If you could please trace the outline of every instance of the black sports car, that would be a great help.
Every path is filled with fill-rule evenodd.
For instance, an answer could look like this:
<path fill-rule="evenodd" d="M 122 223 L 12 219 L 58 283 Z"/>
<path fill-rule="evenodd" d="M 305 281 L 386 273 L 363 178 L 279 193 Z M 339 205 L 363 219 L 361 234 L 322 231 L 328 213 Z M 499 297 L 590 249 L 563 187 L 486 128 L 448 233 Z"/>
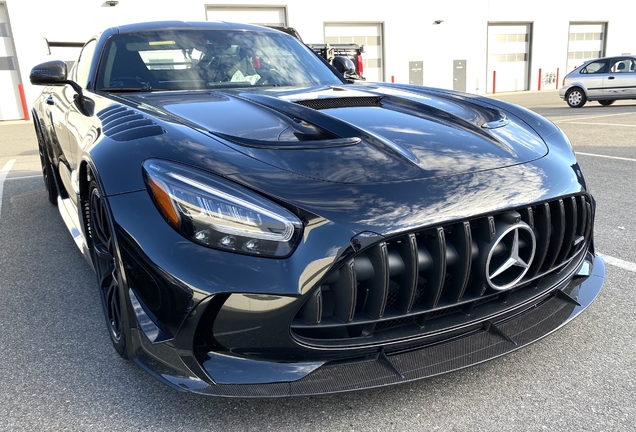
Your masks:
<path fill-rule="evenodd" d="M 88 42 L 68 75 L 66 64 L 57 60 L 34 67 L 30 82 L 46 86 L 32 109 L 48 198 L 59 210 L 77 244 L 96 273 L 110 337 L 119 355 L 133 360 L 158 379 L 176 389 L 221 396 L 264 397 L 329 393 L 395 384 L 455 370 L 508 353 L 551 333 L 583 311 L 599 293 L 605 278 L 604 262 L 594 255 L 592 231 L 595 207 L 567 138 L 554 124 L 523 108 L 479 96 L 422 87 L 382 83 L 352 84 L 295 38 L 272 29 L 227 23 L 160 22 L 110 28 Z"/>

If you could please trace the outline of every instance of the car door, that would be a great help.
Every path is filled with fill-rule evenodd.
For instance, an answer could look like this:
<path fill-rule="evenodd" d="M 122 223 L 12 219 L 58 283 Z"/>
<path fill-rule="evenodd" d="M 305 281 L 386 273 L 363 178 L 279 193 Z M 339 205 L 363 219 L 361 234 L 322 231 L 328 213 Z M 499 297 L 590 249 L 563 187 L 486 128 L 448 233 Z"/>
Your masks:
<path fill-rule="evenodd" d="M 599 59 L 588 64 L 580 69 L 578 78 L 585 88 L 586 94 L 588 99 L 599 99 L 603 97 L 603 84 L 607 74 L 608 59 Z"/>
<path fill-rule="evenodd" d="M 45 126 L 43 132 L 46 136 L 48 141 L 51 145 L 49 149 L 51 159 L 57 161 L 61 164 L 65 163 L 65 149 L 68 149 L 69 144 L 68 133 L 66 126 L 66 121 L 69 107 L 71 104 L 72 99 L 69 100 L 69 95 L 65 90 L 64 86 L 48 86 L 43 90 L 44 100 L 41 106 L 41 111 L 44 116 L 43 121 Z"/>
<path fill-rule="evenodd" d="M 619 99 L 632 98 L 636 97 L 636 59 L 629 57 L 619 57 L 610 59 L 608 73 L 604 78 L 603 87 L 603 96 L 607 99 Z"/>

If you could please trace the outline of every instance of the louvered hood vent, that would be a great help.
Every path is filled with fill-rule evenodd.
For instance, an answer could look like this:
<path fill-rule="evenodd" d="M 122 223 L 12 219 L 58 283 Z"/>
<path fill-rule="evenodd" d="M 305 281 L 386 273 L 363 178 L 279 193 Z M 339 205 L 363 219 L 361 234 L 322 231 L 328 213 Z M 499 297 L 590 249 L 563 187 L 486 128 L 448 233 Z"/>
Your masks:
<path fill-rule="evenodd" d="M 105 135 L 116 141 L 129 141 L 142 138 L 164 134 L 165 132 L 161 127 L 140 113 L 126 107 L 114 105 L 100 111 L 97 115 L 102 122 L 102 130 Z"/>
<path fill-rule="evenodd" d="M 584 257 L 590 243 L 593 219 L 592 207 L 586 195 L 579 195 L 469 220 L 424 229 L 388 239 L 362 251 L 344 262 L 318 287 L 308 294 L 305 303 L 292 323 L 292 332 L 305 343 L 328 348 L 362 346 L 427 335 L 456 326 L 464 326 L 549 294 L 560 295 L 560 289 Z"/>

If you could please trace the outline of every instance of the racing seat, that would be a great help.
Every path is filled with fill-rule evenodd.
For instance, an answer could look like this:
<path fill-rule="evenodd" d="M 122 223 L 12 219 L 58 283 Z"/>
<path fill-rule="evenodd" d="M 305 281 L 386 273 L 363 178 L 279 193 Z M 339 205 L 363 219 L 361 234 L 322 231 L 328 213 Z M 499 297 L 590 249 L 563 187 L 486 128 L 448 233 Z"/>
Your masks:
<path fill-rule="evenodd" d="M 122 87 L 143 88 L 147 87 L 156 88 L 160 88 L 160 83 L 150 70 L 148 69 L 137 51 L 130 51 L 120 46 L 114 60 L 110 75 L 110 82 L 105 84 L 110 87 Z"/>

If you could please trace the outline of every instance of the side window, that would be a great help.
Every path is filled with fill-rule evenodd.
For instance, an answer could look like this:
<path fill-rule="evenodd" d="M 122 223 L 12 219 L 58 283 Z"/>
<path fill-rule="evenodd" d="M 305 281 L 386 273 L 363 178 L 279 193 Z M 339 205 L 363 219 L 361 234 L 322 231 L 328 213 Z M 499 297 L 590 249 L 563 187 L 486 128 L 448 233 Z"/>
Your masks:
<path fill-rule="evenodd" d="M 88 43 L 84 47 L 77 62 L 74 66 L 75 81 L 82 87 L 86 87 L 87 83 L 88 83 L 89 73 L 93 57 L 96 47 L 96 42 L 97 41 L 93 40 Z"/>
<path fill-rule="evenodd" d="M 607 62 L 606 60 L 602 60 L 600 61 L 596 61 L 589 64 L 579 72 L 582 74 L 585 74 L 604 73 Z"/>
<path fill-rule="evenodd" d="M 632 73 L 636 71 L 636 63 L 634 59 L 628 58 L 621 58 L 615 59 L 610 63 L 610 71 L 613 73 Z"/>

